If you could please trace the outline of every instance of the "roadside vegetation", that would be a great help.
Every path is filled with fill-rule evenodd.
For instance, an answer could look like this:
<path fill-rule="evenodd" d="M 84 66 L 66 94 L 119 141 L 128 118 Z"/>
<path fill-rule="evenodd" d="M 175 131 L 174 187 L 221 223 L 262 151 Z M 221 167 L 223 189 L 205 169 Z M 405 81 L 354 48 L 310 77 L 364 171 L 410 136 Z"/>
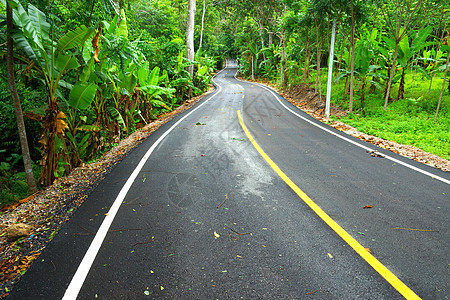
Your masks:
<path fill-rule="evenodd" d="M 0 5 L 0 18 L 4 21 L 0 27 L 0 75 L 0 163 L 0 206 L 25 198 L 37 189 L 31 187 L 37 181 L 39 188 L 51 185 L 56 179 L 65 176 L 78 166 L 94 161 L 124 138 L 164 114 L 172 111 L 189 99 L 206 91 L 214 72 L 220 67 L 224 58 L 215 47 L 199 49 L 198 32 L 195 57 L 186 59 L 186 34 L 187 2 L 179 1 L 44 1 L 1 0 Z M 30 154 L 24 155 L 16 117 L 23 117 Z M 210 39 L 213 33 L 205 29 L 204 40 Z M 12 52 L 9 56 L 7 36 L 11 38 Z M 21 112 L 16 109 L 13 99 L 17 99 L 21 106 Z M 8 61 L 12 62 L 12 72 L 7 71 Z M 30 162 L 31 168 L 24 168 L 24 160 Z M 189 67 L 196 71 L 192 74 L 188 73 Z"/>
<path fill-rule="evenodd" d="M 433 83 L 429 95 L 427 91 L 430 83 L 422 74 L 412 74 L 410 69 L 405 78 L 405 90 L 404 99 L 395 100 L 387 106 L 386 112 L 383 108 L 384 104 L 382 90 L 371 92 L 369 87 L 366 92 L 364 108 L 361 104 L 360 97 L 355 97 L 356 110 L 343 117 L 331 117 L 356 128 L 362 132 L 402 144 L 411 145 L 444 158 L 450 161 L 450 97 L 449 93 L 443 96 L 442 105 L 437 122 L 434 121 L 437 106 L 442 83 L 443 73 L 438 74 L 435 78 L 440 78 Z M 333 85 L 332 101 L 342 109 L 348 112 L 348 104 L 345 100 L 345 79 Z M 398 87 L 393 87 L 392 92 L 392 97 L 398 94 Z M 327 84 L 325 75 L 322 79 L 322 84 Z"/>
<path fill-rule="evenodd" d="M 56 179 L 67 175 L 76 167 L 96 160 L 122 139 L 166 113 L 171 112 L 191 97 L 201 94 L 209 88 L 213 72 L 222 68 L 225 58 L 238 59 L 241 76 L 249 78 L 259 78 L 271 81 L 285 90 L 299 85 L 312 90 L 320 98 L 326 97 L 333 25 L 336 20 L 336 36 L 332 58 L 331 101 L 348 114 L 339 119 L 365 133 L 415 146 L 450 160 L 450 76 L 449 72 L 450 8 L 448 1 L 413 0 L 351 1 L 335 0 L 247 0 L 174 0 L 72 1 L 0 0 L 0 58 L 0 202 L 0 206 L 24 198 L 35 191 L 32 182 L 36 181 L 39 188 L 51 185 Z M 195 7 L 194 27 L 189 26 L 192 12 Z M 24 148 L 21 132 L 26 132 L 27 147 Z"/>
<path fill-rule="evenodd" d="M 240 31 L 247 33 L 238 36 L 237 43 L 242 52 L 239 57 L 241 74 L 245 77 L 269 80 L 283 90 L 300 85 L 313 90 L 317 96 L 325 101 L 327 85 L 331 38 L 334 18 L 336 18 L 336 37 L 331 85 L 331 101 L 349 114 L 338 119 L 365 133 L 404 144 L 415 146 L 450 160 L 450 88 L 449 73 L 450 5 L 444 1 L 336 1 L 314 0 L 284 2 L 258 1 L 253 8 L 247 8 L 248 14 L 242 17 Z M 266 10 L 268 2 L 272 5 L 270 10 Z M 246 9 L 242 4 L 241 9 Z"/>

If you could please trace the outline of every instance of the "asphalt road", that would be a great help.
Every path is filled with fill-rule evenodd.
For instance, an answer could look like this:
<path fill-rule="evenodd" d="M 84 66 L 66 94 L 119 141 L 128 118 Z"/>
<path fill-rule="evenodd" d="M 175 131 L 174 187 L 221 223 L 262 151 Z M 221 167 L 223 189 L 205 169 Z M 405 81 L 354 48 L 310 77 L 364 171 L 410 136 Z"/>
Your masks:
<path fill-rule="evenodd" d="M 16 286 L 9 299 L 65 299 L 113 299 L 403 299 L 398 286 L 383 278 L 394 276 L 409 289 L 424 299 L 448 299 L 450 294 L 449 281 L 449 217 L 450 174 L 436 170 L 347 136 L 347 140 L 340 138 L 343 134 L 314 120 L 266 88 L 234 79 L 235 69 L 230 68 L 220 72 L 214 80 L 219 88 L 196 106 L 160 128 L 123 160 L 96 189 L 63 228 Z M 376 270 L 342 238 L 285 183 L 287 177 L 346 232 L 392 273 Z M 237 110 L 252 137 L 267 155 L 285 173 L 285 179 L 279 176 L 254 146 L 240 124 Z M 390 157 L 373 157 L 358 145 L 370 148 Z M 97 233 L 102 223 L 104 235 Z"/>

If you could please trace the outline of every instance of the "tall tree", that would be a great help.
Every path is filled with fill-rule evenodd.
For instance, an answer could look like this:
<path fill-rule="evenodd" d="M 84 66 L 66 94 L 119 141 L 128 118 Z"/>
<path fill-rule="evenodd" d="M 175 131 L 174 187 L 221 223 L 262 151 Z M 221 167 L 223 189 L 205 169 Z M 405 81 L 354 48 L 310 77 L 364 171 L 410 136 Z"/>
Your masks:
<path fill-rule="evenodd" d="M 14 107 L 16 116 L 17 124 L 21 147 L 26 176 L 27 180 L 28 188 L 30 194 L 35 193 L 37 190 L 32 168 L 31 159 L 25 127 L 21 105 L 16 86 L 15 80 L 14 67 L 13 44 L 13 40 L 10 34 L 13 29 L 13 20 L 12 9 L 8 1 L 6 1 L 7 11 L 7 74 L 9 87 L 12 99 L 14 103 Z"/>
<path fill-rule="evenodd" d="M 355 54 L 355 19 L 354 2 L 355 1 L 351 0 L 351 35 L 350 39 L 351 51 L 351 57 L 350 84 L 350 91 L 349 108 L 349 112 L 351 113 L 353 112 L 353 108 L 354 86 L 354 76 Z"/>
<path fill-rule="evenodd" d="M 321 100 L 321 60 L 322 50 L 324 39 L 324 33 L 325 28 L 328 24 L 328 20 L 327 18 L 331 8 L 331 3 L 318 0 L 313 0 L 310 4 L 309 11 L 314 21 L 316 32 L 316 74 L 315 93 L 319 93 L 319 97 Z"/>
<path fill-rule="evenodd" d="M 202 46 L 203 36 L 204 25 L 204 22 L 206 10 L 206 0 L 203 0 L 202 18 L 201 21 L 201 31 L 200 35 L 199 50 Z"/>
<path fill-rule="evenodd" d="M 390 0 L 389 3 L 381 3 L 379 6 L 391 36 L 394 42 L 394 50 L 392 63 L 386 88 L 384 110 L 386 110 L 389 101 L 392 82 L 396 67 L 399 48 L 399 45 L 402 40 L 410 31 L 414 29 L 419 22 L 424 19 L 425 13 L 425 8 L 424 3 L 428 0 Z"/>
<path fill-rule="evenodd" d="M 447 44 L 448 52 L 448 53 L 445 66 L 444 71 L 443 85 L 442 86 L 440 95 L 434 121 L 437 122 L 437 120 L 441 104 L 446 82 L 447 74 L 449 70 L 450 56 L 450 48 Z"/>
<path fill-rule="evenodd" d="M 196 0 L 189 0 L 188 11 L 186 31 L 186 37 L 187 55 L 187 59 L 191 61 L 194 61 L 195 57 L 194 44 L 194 28 L 195 18 L 196 4 Z M 194 66 L 195 65 L 191 64 L 187 67 L 187 70 L 191 76 L 191 80 L 193 80 L 194 76 Z M 190 86 L 189 91 L 189 98 L 193 97 L 192 96 L 192 89 Z"/>

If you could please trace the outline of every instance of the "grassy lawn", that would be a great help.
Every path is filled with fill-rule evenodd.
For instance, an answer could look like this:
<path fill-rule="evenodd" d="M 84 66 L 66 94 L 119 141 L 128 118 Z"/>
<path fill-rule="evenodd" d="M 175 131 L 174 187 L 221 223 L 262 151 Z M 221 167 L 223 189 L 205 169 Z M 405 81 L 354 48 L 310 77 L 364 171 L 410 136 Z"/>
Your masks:
<path fill-rule="evenodd" d="M 450 97 L 447 85 L 445 89 L 438 120 L 434 122 L 437 105 L 443 81 L 443 73 L 439 74 L 434 78 L 430 93 L 428 93 L 430 82 L 420 74 L 413 74 L 408 70 L 405 80 L 405 99 L 394 101 L 388 105 L 386 112 L 384 110 L 383 90 L 377 90 L 370 94 L 370 84 L 365 90 L 365 106 L 361 108 L 359 83 L 355 83 L 354 113 L 339 119 L 341 121 L 356 128 L 362 132 L 402 144 L 411 145 L 444 158 L 450 161 Z M 338 83 L 334 82 L 332 88 L 332 102 L 348 111 L 349 96 L 344 94 L 345 79 L 341 79 Z M 322 81 L 322 93 L 326 94 L 326 72 L 323 72 Z M 398 83 L 392 87 L 391 97 L 396 99 L 398 92 Z M 311 77 L 311 85 L 314 86 L 313 78 L 316 78 L 312 72 Z M 384 82 L 380 84 L 384 87 Z"/>

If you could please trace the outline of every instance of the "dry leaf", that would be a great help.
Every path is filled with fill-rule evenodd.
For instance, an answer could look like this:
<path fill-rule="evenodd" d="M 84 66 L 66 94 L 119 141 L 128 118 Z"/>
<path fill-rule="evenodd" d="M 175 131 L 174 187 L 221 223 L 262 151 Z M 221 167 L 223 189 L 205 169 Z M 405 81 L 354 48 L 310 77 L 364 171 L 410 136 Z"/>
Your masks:
<path fill-rule="evenodd" d="M 62 119 L 66 118 L 65 114 L 61 111 L 59 111 L 57 115 L 56 128 L 56 133 L 64 135 L 64 130 L 68 128 L 68 126 L 66 122 Z"/>
<path fill-rule="evenodd" d="M 371 205 L 367 205 L 362 208 L 364 209 L 373 208 L 373 206 Z"/>

